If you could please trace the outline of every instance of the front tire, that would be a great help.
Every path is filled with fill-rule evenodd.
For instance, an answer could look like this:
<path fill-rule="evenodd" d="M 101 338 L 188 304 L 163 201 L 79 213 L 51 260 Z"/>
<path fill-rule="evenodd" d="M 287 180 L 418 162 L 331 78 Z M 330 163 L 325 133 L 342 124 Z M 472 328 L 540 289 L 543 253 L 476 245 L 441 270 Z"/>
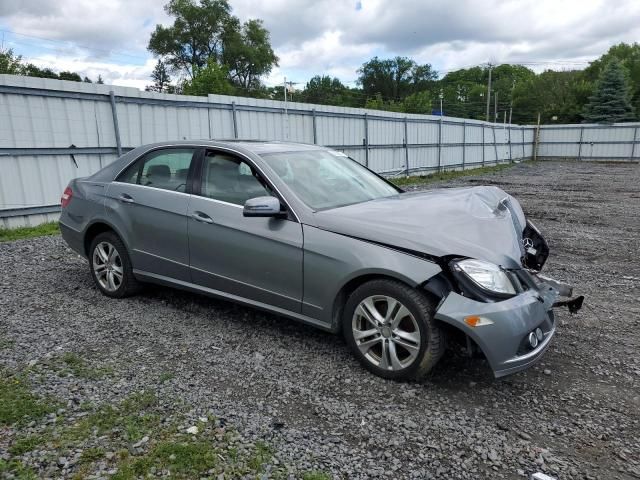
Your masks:
<path fill-rule="evenodd" d="M 140 285 L 133 275 L 132 266 L 126 247 L 120 238 L 113 232 L 103 232 L 96 236 L 91 243 L 89 259 L 91 273 L 96 285 L 104 295 L 115 298 L 121 298 L 135 294 L 139 291 Z"/>
<path fill-rule="evenodd" d="M 419 379 L 425 376 L 439 360 L 444 350 L 444 335 L 433 318 L 436 303 L 427 295 L 395 280 L 380 279 L 364 283 L 351 294 L 345 305 L 343 321 L 343 333 L 347 342 L 363 366 L 373 373 L 384 378 L 399 380 Z"/>

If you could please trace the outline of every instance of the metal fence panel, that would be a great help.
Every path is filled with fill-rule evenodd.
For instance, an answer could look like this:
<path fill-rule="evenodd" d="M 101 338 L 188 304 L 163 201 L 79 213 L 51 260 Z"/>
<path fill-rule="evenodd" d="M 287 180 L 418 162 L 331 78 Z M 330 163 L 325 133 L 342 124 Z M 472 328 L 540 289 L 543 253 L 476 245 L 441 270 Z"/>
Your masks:
<path fill-rule="evenodd" d="M 481 121 L 289 102 L 217 95 L 198 97 L 160 94 L 121 87 L 6 75 L 0 76 L 0 225 L 13 226 L 54 218 L 61 191 L 71 178 L 89 175 L 116 158 L 117 153 L 146 143 L 180 139 L 251 139 L 292 141 L 332 146 L 378 172 L 391 175 L 428 173 L 443 169 L 474 168 L 478 166 L 527 159 L 533 157 L 535 127 L 487 123 Z M 541 126 L 537 157 L 569 157 L 583 160 L 596 159 L 638 160 L 640 156 L 638 124 L 615 125 L 563 125 Z"/>

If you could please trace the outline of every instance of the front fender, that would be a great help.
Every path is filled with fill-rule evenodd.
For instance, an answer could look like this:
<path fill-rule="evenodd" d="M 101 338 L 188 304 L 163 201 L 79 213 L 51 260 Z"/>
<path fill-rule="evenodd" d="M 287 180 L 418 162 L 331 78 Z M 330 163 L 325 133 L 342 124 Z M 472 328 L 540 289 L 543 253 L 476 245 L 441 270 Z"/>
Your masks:
<path fill-rule="evenodd" d="M 387 247 L 355 238 L 331 232 L 303 224 L 304 238 L 304 291 L 302 313 L 317 319 L 331 327 L 333 322 L 332 313 L 335 300 L 341 290 L 350 282 L 360 277 L 371 276 L 384 276 L 396 279 L 413 287 L 417 287 L 442 271 L 436 263 Z"/>

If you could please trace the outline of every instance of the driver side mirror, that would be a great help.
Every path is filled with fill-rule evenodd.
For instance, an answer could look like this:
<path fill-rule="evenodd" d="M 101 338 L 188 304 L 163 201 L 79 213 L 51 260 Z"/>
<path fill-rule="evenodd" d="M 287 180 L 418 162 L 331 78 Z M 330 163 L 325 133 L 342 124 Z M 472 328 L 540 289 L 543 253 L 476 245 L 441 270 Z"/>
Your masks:
<path fill-rule="evenodd" d="M 271 196 L 262 196 L 249 199 L 245 202 L 243 209 L 243 217 L 278 217 L 285 216 L 286 212 L 282 210 L 281 204 L 278 198 Z"/>

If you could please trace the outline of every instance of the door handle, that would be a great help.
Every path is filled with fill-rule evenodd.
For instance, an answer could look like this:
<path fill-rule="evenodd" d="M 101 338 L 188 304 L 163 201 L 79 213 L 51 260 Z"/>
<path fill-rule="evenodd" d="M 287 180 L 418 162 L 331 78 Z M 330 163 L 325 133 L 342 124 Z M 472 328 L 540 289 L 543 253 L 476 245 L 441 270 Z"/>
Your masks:
<path fill-rule="evenodd" d="M 134 203 L 134 198 L 129 195 L 125 193 L 124 193 L 120 195 L 119 200 L 124 203 Z"/>
<path fill-rule="evenodd" d="M 209 216 L 201 212 L 197 211 L 192 214 L 191 213 L 191 217 L 197 221 L 205 223 L 212 224 L 214 223 L 213 219 Z"/>

